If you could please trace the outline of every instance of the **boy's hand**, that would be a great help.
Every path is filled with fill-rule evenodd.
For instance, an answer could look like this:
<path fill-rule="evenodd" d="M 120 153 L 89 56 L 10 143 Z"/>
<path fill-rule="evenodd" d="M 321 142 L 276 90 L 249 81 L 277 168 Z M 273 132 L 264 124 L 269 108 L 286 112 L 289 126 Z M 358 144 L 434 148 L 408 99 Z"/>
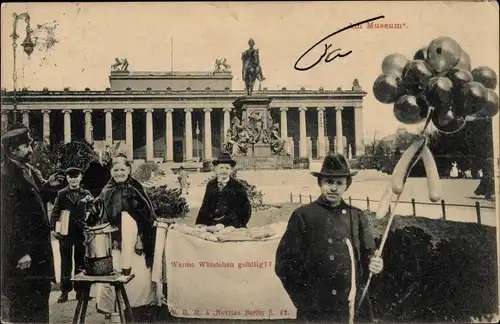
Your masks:
<path fill-rule="evenodd" d="M 61 234 L 54 231 L 52 232 L 52 236 L 58 240 L 62 239 L 63 236 Z"/>
<path fill-rule="evenodd" d="M 93 197 L 89 195 L 88 195 L 82 199 L 81 198 L 81 202 L 85 203 L 89 202 L 93 200 Z"/>
<path fill-rule="evenodd" d="M 57 173 L 50 175 L 48 179 L 48 182 L 51 187 L 55 187 L 60 185 L 64 182 L 64 178 L 65 180 L 64 174 L 60 173 Z"/>
<path fill-rule="evenodd" d="M 382 271 L 384 266 L 383 261 L 383 260 L 379 255 L 377 250 L 372 258 L 371 258 L 369 266 L 369 270 L 374 274 L 378 274 Z"/>

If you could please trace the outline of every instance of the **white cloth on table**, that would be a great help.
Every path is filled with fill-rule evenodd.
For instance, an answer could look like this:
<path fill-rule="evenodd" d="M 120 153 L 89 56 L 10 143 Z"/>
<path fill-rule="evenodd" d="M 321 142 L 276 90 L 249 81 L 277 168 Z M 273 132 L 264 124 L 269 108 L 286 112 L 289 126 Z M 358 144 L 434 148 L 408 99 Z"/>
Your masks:
<path fill-rule="evenodd" d="M 131 258 L 131 273 L 136 275 L 129 283 L 125 284 L 125 288 L 131 307 L 138 307 L 151 304 L 155 301 L 155 289 L 152 280 L 151 270 L 147 268 L 145 261 L 145 254 L 139 255 L 134 252 Z M 114 287 L 108 284 L 97 284 L 96 299 L 97 309 L 106 313 L 115 313 L 116 297 Z M 121 216 L 130 218 L 134 226 L 126 229 L 122 228 L 122 251 L 123 249 L 123 244 L 131 244 L 135 245 L 137 234 L 137 226 L 134 220 L 128 213 L 124 212 Z M 122 261 L 121 252 L 118 250 L 112 250 L 113 264 L 114 271 L 121 271 Z M 123 300 L 120 298 L 123 306 L 124 306 Z M 134 238 L 128 241 L 127 238 Z"/>

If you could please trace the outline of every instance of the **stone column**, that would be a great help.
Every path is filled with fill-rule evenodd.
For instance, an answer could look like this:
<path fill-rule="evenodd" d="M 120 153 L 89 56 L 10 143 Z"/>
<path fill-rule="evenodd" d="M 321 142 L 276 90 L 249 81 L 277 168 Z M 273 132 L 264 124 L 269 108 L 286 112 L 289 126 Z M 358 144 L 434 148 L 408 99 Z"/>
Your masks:
<path fill-rule="evenodd" d="M 44 110 L 42 111 L 43 117 L 43 140 L 47 145 L 50 144 L 50 110 Z"/>
<path fill-rule="evenodd" d="M 211 125 L 211 113 L 212 109 L 210 108 L 205 108 L 204 111 L 205 114 L 204 117 L 204 157 L 207 161 L 212 159 L 212 146 Z"/>
<path fill-rule="evenodd" d="M 280 108 L 281 116 L 280 120 L 281 138 L 285 141 L 288 137 L 287 118 L 287 114 L 288 108 L 286 107 L 282 107 Z"/>
<path fill-rule="evenodd" d="M 166 145 L 166 158 L 165 158 L 167 162 L 173 162 L 173 124 L 172 117 L 173 109 L 171 108 L 167 108 L 166 110 L 165 108 L 166 117 L 166 121 L 165 125 L 166 129 L 165 131 Z"/>
<path fill-rule="evenodd" d="M 225 143 L 226 135 L 227 135 L 227 131 L 230 129 L 231 125 L 230 115 L 231 109 L 230 107 L 226 107 L 222 109 L 224 113 L 223 120 L 223 143 Z"/>
<path fill-rule="evenodd" d="M 8 111 L 3 109 L 1 111 L 1 128 L 3 132 L 5 132 L 7 131 L 8 123 Z"/>
<path fill-rule="evenodd" d="M 193 159 L 193 142 L 192 121 L 192 114 L 193 109 L 189 108 L 188 108 L 184 110 L 185 112 L 185 146 L 186 150 L 185 155 L 185 161 L 192 161 Z"/>
<path fill-rule="evenodd" d="M 313 157 L 312 143 L 312 139 L 311 137 L 307 137 L 307 155 L 311 160 Z"/>
<path fill-rule="evenodd" d="M 126 138 L 127 154 L 129 159 L 133 161 L 133 122 L 132 118 L 133 118 L 132 112 L 133 114 L 133 109 L 128 108 L 130 109 L 125 109 L 125 118 L 126 134 Z"/>
<path fill-rule="evenodd" d="M 85 111 L 84 109 L 85 119 L 85 139 L 88 143 L 92 143 L 93 141 L 92 135 L 93 137 L 92 130 L 92 110 L 90 109 L 86 109 Z"/>
<path fill-rule="evenodd" d="M 64 116 L 64 143 L 66 144 L 71 142 L 72 133 L 71 128 L 71 110 L 63 110 Z"/>
<path fill-rule="evenodd" d="M 113 143 L 113 133 L 112 118 L 112 114 L 113 110 L 111 109 L 106 109 L 105 112 L 105 141 L 107 145 L 112 145 Z"/>
<path fill-rule="evenodd" d="M 149 109 L 145 109 L 146 115 L 146 161 L 153 161 L 154 157 L 154 151 L 153 130 L 153 109 L 147 108 Z"/>
<path fill-rule="evenodd" d="M 299 132 L 300 137 L 299 142 L 299 157 L 302 158 L 307 158 L 307 147 L 306 126 L 306 113 L 307 107 L 303 106 L 301 106 L 300 108 L 299 106 L 300 133 Z"/>
<path fill-rule="evenodd" d="M 342 126 L 343 128 L 342 117 L 342 113 L 343 107 L 336 107 L 336 153 L 340 154 L 344 154 L 343 143 L 343 131 Z"/>
<path fill-rule="evenodd" d="M 28 129 L 29 127 L 29 111 L 27 110 L 22 110 L 22 122 Z"/>
<path fill-rule="evenodd" d="M 360 104 L 354 108 L 354 116 L 355 122 L 354 120 L 355 134 L 355 142 L 354 151 L 352 152 L 354 156 L 360 156 L 364 154 L 364 149 L 363 144 L 364 136 L 363 113 L 363 108 L 361 104 Z"/>
<path fill-rule="evenodd" d="M 325 148 L 325 124 L 324 117 L 325 107 L 321 106 L 317 108 L 318 112 L 318 136 L 317 140 L 318 156 L 319 159 L 323 159 L 326 155 Z"/>
<path fill-rule="evenodd" d="M 294 141 L 293 137 L 287 137 L 288 149 L 289 149 L 288 152 L 292 158 L 293 159 L 295 159 L 295 150 Z"/>

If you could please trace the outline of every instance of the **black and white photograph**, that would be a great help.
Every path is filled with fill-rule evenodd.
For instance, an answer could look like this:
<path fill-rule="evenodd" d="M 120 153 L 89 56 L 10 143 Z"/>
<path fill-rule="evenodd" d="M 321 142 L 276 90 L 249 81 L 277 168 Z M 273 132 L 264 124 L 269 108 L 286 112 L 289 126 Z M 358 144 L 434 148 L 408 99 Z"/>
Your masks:
<path fill-rule="evenodd" d="M 500 320 L 499 139 L 499 4 L 495 1 L 426 1 L 222 2 L 73 2 L 49 3 L 7 2 L 1 4 L 1 323 L 349 323 L 495 323 Z"/>

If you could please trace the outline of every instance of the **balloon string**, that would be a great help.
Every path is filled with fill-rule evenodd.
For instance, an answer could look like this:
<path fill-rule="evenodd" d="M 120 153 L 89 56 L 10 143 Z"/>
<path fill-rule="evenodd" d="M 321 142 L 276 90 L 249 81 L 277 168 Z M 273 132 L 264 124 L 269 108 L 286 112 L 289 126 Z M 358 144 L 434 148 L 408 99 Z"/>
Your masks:
<path fill-rule="evenodd" d="M 382 237 L 380 245 L 374 256 L 379 257 L 381 256 L 391 227 L 394 219 L 396 209 L 399 203 L 402 194 L 398 194 L 396 199 L 390 211 L 389 219 Z M 415 166 L 420 158 L 420 154 L 427 142 L 427 139 L 426 139 L 413 158 L 413 160 L 406 172 L 405 178 L 403 184 L 403 190 L 408 178 L 411 171 Z M 356 314 L 359 312 L 360 308 L 369 288 L 373 274 L 374 273 L 370 272 L 367 281 L 365 285 L 358 303 Z M 431 109 L 420 135 L 424 135 L 425 131 L 430 123 L 432 116 L 432 109 Z"/>

